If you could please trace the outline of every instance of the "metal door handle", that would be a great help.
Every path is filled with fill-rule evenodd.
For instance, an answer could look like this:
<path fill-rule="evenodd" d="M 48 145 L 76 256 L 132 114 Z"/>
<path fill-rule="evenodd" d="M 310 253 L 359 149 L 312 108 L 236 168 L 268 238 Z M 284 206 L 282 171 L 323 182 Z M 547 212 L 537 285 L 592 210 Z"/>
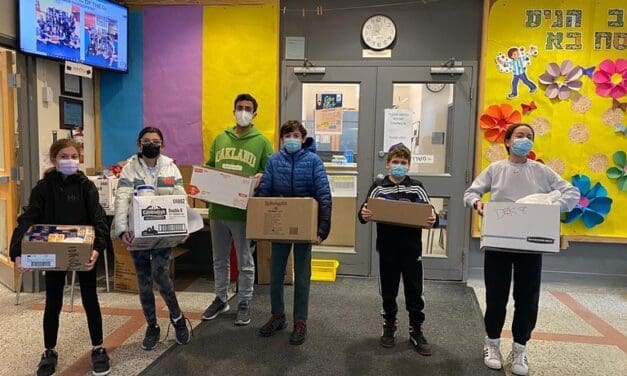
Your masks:
<path fill-rule="evenodd" d="M 380 158 L 384 158 L 385 156 L 385 154 L 386 152 L 382 150 L 381 149 L 378 153 L 378 155 Z"/>

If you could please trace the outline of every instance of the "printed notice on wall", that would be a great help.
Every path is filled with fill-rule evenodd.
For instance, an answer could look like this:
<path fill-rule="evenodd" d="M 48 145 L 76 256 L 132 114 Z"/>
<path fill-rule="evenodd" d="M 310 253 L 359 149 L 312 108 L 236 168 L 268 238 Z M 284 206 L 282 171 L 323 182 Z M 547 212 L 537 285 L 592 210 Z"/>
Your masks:
<path fill-rule="evenodd" d="M 400 109 L 385 109 L 384 116 L 384 151 L 388 151 L 391 146 L 402 142 L 407 147 L 411 147 L 412 131 L 412 111 Z"/>

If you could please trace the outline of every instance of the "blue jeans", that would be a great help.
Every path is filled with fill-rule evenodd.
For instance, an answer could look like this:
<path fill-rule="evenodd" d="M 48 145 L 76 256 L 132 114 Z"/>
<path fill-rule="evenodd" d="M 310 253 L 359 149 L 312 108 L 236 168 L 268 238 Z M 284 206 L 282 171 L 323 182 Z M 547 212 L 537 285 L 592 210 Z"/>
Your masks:
<path fill-rule="evenodd" d="M 238 292 L 240 296 L 240 301 L 250 301 L 252 298 L 255 272 L 254 265 L 254 260 L 250 246 L 250 242 L 246 237 L 246 221 L 211 220 L 210 223 L 213 253 L 213 264 L 216 296 L 220 298 L 223 302 L 227 302 L 227 292 L 229 284 L 230 260 L 231 240 L 233 240 L 235 246 L 237 257 L 239 275 L 238 280 Z"/>
<path fill-rule="evenodd" d="M 157 321 L 155 303 L 155 299 L 153 291 L 153 281 L 158 285 L 161 294 L 169 310 L 171 316 L 175 318 L 181 316 L 181 311 L 175 293 L 174 286 L 169 273 L 169 263 L 171 255 L 171 248 L 163 248 L 161 249 L 130 251 L 135 266 L 139 287 L 139 296 L 143 311 L 148 325 L 153 326 L 157 326 Z"/>
<path fill-rule="evenodd" d="M 299 243 L 294 245 L 294 271 L 295 275 L 294 292 L 294 321 L 301 320 L 306 321 L 308 314 L 308 307 L 311 273 L 311 253 L 312 245 L 309 243 Z M 284 290 L 283 286 L 287 261 L 292 247 L 292 243 L 272 243 L 271 264 L 271 310 L 272 314 L 284 314 Z"/>
<path fill-rule="evenodd" d="M 530 91 L 536 89 L 537 87 L 534 83 L 527 78 L 526 73 L 522 73 L 521 75 L 513 75 L 511 96 L 517 96 L 518 81 L 522 80 L 524 84 L 528 87 Z"/>

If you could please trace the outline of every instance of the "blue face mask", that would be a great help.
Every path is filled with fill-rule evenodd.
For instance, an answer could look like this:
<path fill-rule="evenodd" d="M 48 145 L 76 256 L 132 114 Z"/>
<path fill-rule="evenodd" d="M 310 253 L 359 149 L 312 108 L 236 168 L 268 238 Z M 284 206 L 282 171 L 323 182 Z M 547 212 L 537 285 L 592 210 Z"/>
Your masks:
<path fill-rule="evenodd" d="M 516 155 L 522 157 L 526 157 L 531 150 L 533 146 L 533 141 L 527 138 L 518 138 L 520 139 L 515 139 L 512 144 L 511 151 Z"/>
<path fill-rule="evenodd" d="M 301 140 L 292 138 L 286 138 L 288 139 L 284 139 L 284 147 L 287 152 L 291 154 L 296 152 L 300 150 L 302 148 L 302 144 Z"/>
<path fill-rule="evenodd" d="M 406 176 L 408 171 L 408 167 L 404 165 L 398 164 L 393 164 L 392 166 L 391 164 L 390 172 L 393 177 L 398 180 L 401 180 Z"/>

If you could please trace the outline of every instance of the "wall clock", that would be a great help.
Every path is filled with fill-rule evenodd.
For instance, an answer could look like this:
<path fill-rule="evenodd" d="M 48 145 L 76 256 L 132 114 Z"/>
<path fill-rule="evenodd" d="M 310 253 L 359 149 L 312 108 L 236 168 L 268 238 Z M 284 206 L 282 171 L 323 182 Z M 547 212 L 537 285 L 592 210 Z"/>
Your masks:
<path fill-rule="evenodd" d="M 373 15 L 366 20 L 362 26 L 361 35 L 364 44 L 369 48 L 375 50 L 383 50 L 390 47 L 396 39 L 396 26 L 392 20 L 392 19 L 384 15 Z"/>
<path fill-rule="evenodd" d="M 445 85 L 444 83 L 427 83 L 426 86 L 428 90 L 434 93 L 436 93 L 441 91 L 444 89 Z"/>

